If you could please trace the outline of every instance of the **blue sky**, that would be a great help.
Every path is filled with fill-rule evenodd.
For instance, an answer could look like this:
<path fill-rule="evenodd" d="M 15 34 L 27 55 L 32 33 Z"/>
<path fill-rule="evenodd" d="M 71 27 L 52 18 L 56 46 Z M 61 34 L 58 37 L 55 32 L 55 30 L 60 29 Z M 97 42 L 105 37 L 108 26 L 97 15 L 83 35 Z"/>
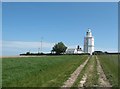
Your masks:
<path fill-rule="evenodd" d="M 118 47 L 118 9 L 117 2 L 107 3 L 92 3 L 94 2 L 89 3 L 85 3 L 81 2 L 77 3 L 70 2 L 72 3 L 57 3 L 49 2 L 51 3 L 38 2 L 34 3 L 30 2 L 16 3 L 12 3 L 4 2 L 2 8 L 2 14 L 3 20 L 2 24 L 3 26 L 2 35 L 3 51 L 3 55 L 17 55 L 20 53 L 22 53 L 30 50 L 32 52 L 37 52 L 37 51 L 40 46 L 41 37 L 43 37 L 43 51 L 45 52 L 49 52 L 54 44 L 61 41 L 65 43 L 65 45 L 69 47 L 70 48 L 75 48 L 76 46 L 77 45 L 81 45 L 79 46 L 83 47 L 84 37 L 88 28 L 91 28 L 95 41 L 95 50 L 112 51 L 117 51 Z"/>

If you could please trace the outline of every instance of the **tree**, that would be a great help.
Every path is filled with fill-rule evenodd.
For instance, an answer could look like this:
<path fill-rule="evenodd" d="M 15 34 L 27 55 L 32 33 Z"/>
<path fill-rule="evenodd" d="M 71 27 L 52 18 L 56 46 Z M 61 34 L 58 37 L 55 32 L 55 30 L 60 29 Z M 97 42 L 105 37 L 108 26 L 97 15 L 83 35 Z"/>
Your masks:
<path fill-rule="evenodd" d="M 26 52 L 27 55 L 31 54 L 29 53 L 31 52 Z"/>
<path fill-rule="evenodd" d="M 60 54 L 65 52 L 67 48 L 62 42 L 58 42 L 57 45 L 56 43 L 52 49 L 52 52 L 53 50 L 56 54 Z"/>

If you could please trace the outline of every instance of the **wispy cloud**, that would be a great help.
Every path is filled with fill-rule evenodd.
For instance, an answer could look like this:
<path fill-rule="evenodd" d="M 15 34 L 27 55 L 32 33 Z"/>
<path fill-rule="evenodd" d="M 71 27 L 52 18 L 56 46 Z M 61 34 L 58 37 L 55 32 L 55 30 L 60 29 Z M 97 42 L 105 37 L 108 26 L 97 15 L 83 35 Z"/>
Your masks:
<path fill-rule="evenodd" d="M 0 47 L 2 47 L 2 51 L 3 55 L 19 55 L 20 53 L 24 53 L 30 50 L 32 52 L 38 52 L 38 48 L 41 48 L 41 42 L 32 42 L 18 41 L 0 41 Z M 50 52 L 50 51 L 54 45 L 55 43 L 46 42 L 42 42 L 42 51 L 45 52 Z"/>
<path fill-rule="evenodd" d="M 7 48 L 24 48 L 22 49 L 27 48 L 40 48 L 41 46 L 41 42 L 32 42 L 18 41 L 3 41 L 2 44 L 3 49 L 4 47 Z M 45 48 L 51 48 L 54 44 L 55 43 L 43 42 L 42 43 L 42 47 Z"/>
<path fill-rule="evenodd" d="M 30 50 L 32 52 L 38 52 L 38 48 L 40 48 L 41 50 L 41 42 L 32 42 L 18 41 L 0 41 L 0 47 L 2 47 L 2 51 L 3 55 L 17 55 L 21 53 L 24 53 Z M 52 48 L 55 44 L 56 43 L 46 42 L 42 42 L 42 50 L 44 52 L 50 52 Z M 78 46 L 76 45 L 65 45 L 69 48 L 75 48 Z"/>
<path fill-rule="evenodd" d="M 0 56 L 1 54 L 6 55 L 19 55 L 20 53 L 24 53 L 30 50 L 32 52 L 38 52 L 38 48 L 41 48 L 41 42 L 32 42 L 18 41 L 0 41 L 0 48 L 2 48 L 2 53 L 0 50 Z M 55 44 L 56 43 L 46 42 L 42 42 L 42 52 L 50 52 L 52 48 Z M 116 52 L 118 52 L 118 50 L 113 48 L 108 48 L 110 49 L 106 48 L 103 48 L 95 47 L 95 51 L 99 50 L 100 51 Z M 65 45 L 69 48 L 77 48 L 77 45 Z M 80 45 L 80 46 L 83 50 L 83 46 Z"/>

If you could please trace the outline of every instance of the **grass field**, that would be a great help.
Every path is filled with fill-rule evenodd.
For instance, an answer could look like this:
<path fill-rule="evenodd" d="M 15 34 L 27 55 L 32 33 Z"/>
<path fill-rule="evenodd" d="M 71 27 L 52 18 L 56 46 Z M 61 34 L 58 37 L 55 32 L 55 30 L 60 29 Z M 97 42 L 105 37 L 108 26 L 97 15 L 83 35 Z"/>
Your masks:
<path fill-rule="evenodd" d="M 107 78 L 112 85 L 113 87 L 117 87 L 118 85 L 118 55 L 111 55 L 107 54 L 109 55 L 98 55 L 98 57 L 101 63 L 102 69 L 103 67 L 104 73 L 105 73 Z"/>
<path fill-rule="evenodd" d="M 60 87 L 64 82 L 65 81 L 69 78 L 71 73 L 82 63 L 87 59 L 87 56 L 71 55 L 65 55 L 63 56 L 58 56 L 40 57 L 34 57 L 16 58 L 3 58 L 2 61 L 2 70 L 3 68 L 2 75 L 2 86 L 5 87 Z"/>
<path fill-rule="evenodd" d="M 3 58 L 2 61 L 3 65 L 2 63 L 2 83 L 3 87 L 61 87 L 64 83 L 78 67 L 81 64 L 89 57 L 86 55 L 62 55 L 60 56 L 53 56 L 35 57 L 27 57 L 9 58 Z M 84 82 L 85 87 L 95 87 L 93 86 L 99 87 L 98 79 L 100 76 L 101 75 L 98 75 L 97 67 L 98 69 L 97 60 L 101 61 L 100 62 L 100 64 L 105 74 L 107 79 L 112 86 L 113 87 L 118 87 L 118 56 L 116 55 L 105 55 L 107 54 L 103 55 L 91 56 L 90 60 L 88 60 L 88 62 L 83 68 L 76 80 L 72 86 L 72 88 L 77 87 L 80 85 L 80 81 L 84 78 L 84 75 L 87 75 L 85 83 Z M 95 58 L 97 57 L 98 59 Z"/>

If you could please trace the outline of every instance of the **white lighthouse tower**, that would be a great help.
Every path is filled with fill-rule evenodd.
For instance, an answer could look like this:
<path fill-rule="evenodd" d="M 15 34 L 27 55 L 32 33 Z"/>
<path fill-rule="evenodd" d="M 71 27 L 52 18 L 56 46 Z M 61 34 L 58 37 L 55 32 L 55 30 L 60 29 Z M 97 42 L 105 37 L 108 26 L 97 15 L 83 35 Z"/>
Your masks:
<path fill-rule="evenodd" d="M 93 38 L 92 33 L 90 29 L 88 29 L 88 31 L 86 33 L 86 37 L 84 37 L 84 52 L 86 53 L 90 53 L 91 56 L 93 51 L 94 53 L 94 36 Z"/>

